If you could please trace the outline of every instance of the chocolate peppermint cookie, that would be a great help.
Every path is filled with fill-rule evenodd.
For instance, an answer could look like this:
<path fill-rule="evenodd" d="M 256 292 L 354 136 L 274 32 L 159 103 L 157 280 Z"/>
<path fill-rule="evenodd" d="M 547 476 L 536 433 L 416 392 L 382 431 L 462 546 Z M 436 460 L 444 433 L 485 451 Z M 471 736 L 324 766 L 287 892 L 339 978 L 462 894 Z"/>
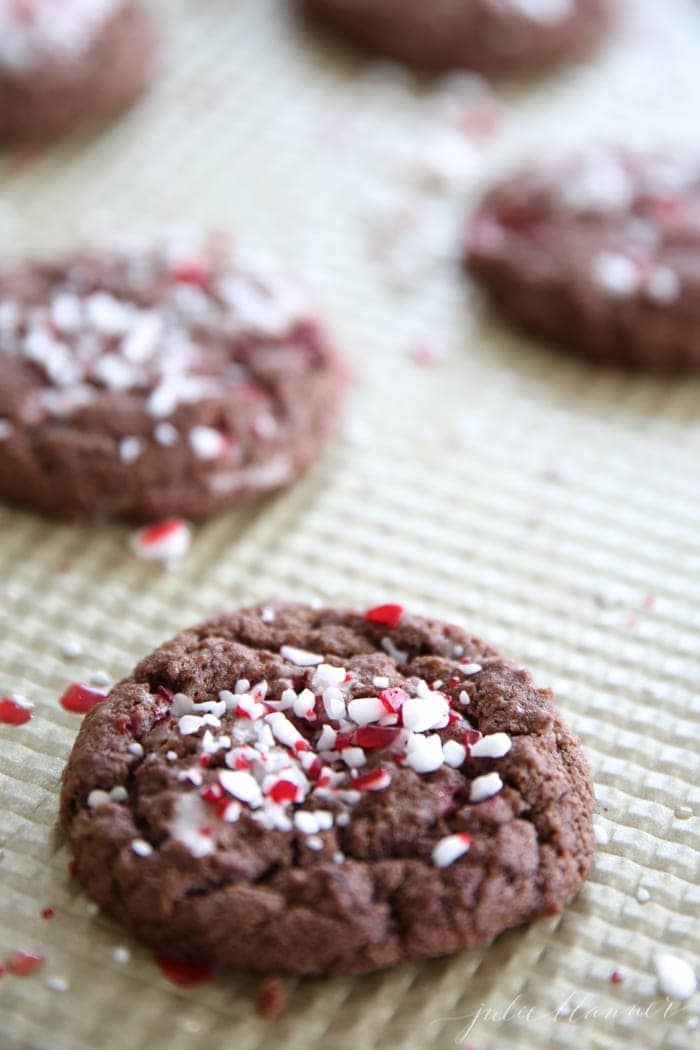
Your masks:
<path fill-rule="evenodd" d="M 466 262 L 470 271 L 486 288 L 498 307 L 526 330 L 580 352 L 604 364 L 660 370 L 700 369 L 700 163 L 605 148 L 515 173 L 493 189 L 479 207 L 468 232 Z"/>
<path fill-rule="evenodd" d="M 527 920 L 558 912 L 580 887 L 593 859 L 592 786 L 585 760 L 545 690 L 537 689 L 528 673 L 459 627 L 413 615 L 392 604 L 364 613 L 271 604 L 223 616 L 183 633 L 151 655 L 86 716 L 63 777 L 61 820 L 75 854 L 79 877 L 92 898 L 162 953 L 192 962 L 220 964 L 268 973 L 356 973 L 471 947 Z"/>
<path fill-rule="evenodd" d="M 608 0 L 430 0 L 297 0 L 305 10 L 365 49 L 428 71 L 436 72 L 463 66 L 490 75 L 497 75 L 535 71 L 556 61 L 577 56 L 587 51 L 598 41 L 608 22 Z"/>
<path fill-rule="evenodd" d="M 290 482 L 318 455 L 335 427 L 345 376 L 329 340 L 312 310 L 294 289 L 245 265 L 223 237 L 203 242 L 179 241 L 88 254 L 53 263 L 19 266 L 0 273 L 0 497 L 61 517 L 151 520 L 176 515 L 197 519 Z"/>
<path fill-rule="evenodd" d="M 142 93 L 150 78 L 153 66 L 154 42 L 149 22 L 140 4 L 129 0 L 0 0 L 0 138 L 39 139 L 55 136 L 110 117 L 130 104 Z"/>

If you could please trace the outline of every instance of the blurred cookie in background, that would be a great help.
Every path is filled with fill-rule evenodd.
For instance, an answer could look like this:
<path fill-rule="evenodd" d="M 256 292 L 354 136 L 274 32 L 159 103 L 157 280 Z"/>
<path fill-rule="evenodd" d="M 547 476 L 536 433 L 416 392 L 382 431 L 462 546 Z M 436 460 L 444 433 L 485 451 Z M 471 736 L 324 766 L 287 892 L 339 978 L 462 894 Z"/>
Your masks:
<path fill-rule="evenodd" d="M 430 0 L 297 0 L 305 10 L 345 36 L 350 41 L 372 52 L 430 72 L 437 72 L 455 68 L 468 68 L 490 76 L 535 72 L 553 63 L 582 55 L 596 44 L 607 26 L 610 14 L 608 0 Z"/>
<path fill-rule="evenodd" d="M 114 518 L 151 521 L 175 515 L 200 520 L 219 510 L 265 494 L 293 480 L 319 454 L 337 424 L 346 374 L 319 320 L 299 292 L 265 271 L 247 266 L 223 235 L 209 238 L 174 237 L 160 244 L 138 244 L 89 252 L 53 262 L 22 264 L 0 271 L 0 498 L 64 518 Z"/>
<path fill-rule="evenodd" d="M 150 22 L 141 5 L 132 0 L 0 0 L 0 140 L 43 140 L 102 122 L 132 104 L 147 87 L 154 69 L 155 41 Z"/>
<path fill-rule="evenodd" d="M 466 265 L 502 311 L 527 331 L 582 353 L 602 364 L 657 370 L 700 369 L 700 163 L 675 157 L 609 148 L 596 148 L 511 174 L 488 193 L 477 210 L 467 234 Z"/>

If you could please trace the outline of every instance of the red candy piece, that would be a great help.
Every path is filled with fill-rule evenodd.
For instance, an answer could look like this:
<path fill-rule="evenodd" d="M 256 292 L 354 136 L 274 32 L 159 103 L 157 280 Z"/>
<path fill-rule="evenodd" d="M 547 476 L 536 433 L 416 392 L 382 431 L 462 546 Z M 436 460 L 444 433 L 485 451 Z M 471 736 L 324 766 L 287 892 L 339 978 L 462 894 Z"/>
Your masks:
<path fill-rule="evenodd" d="M 32 710 L 10 698 L 0 698 L 0 723 L 16 726 L 22 725 L 29 721 L 32 717 Z"/>
<path fill-rule="evenodd" d="M 120 734 L 126 734 L 132 729 L 132 721 L 129 715 L 120 715 L 117 720 L 117 729 Z"/>
<path fill-rule="evenodd" d="M 158 954 L 156 958 L 156 962 L 164 976 L 173 983 L 186 988 L 199 986 L 211 980 L 214 974 L 214 967 L 208 964 L 199 964 L 189 963 L 174 959 L 166 955 Z"/>
<path fill-rule="evenodd" d="M 409 698 L 409 694 L 401 688 L 396 687 L 383 690 L 379 695 L 381 701 L 388 713 L 398 713 L 405 701 Z"/>
<path fill-rule="evenodd" d="M 192 285 L 203 288 L 208 286 L 211 280 L 212 275 L 210 270 L 201 263 L 196 260 L 184 260 L 177 265 L 173 270 L 173 276 L 178 282 Z"/>
<path fill-rule="evenodd" d="M 105 693 L 84 683 L 72 683 L 65 691 L 60 699 L 60 705 L 66 710 L 75 713 L 84 714 L 88 712 L 105 698 Z"/>
<path fill-rule="evenodd" d="M 357 790 L 381 790 L 387 787 L 391 781 L 391 776 L 390 772 L 382 767 L 377 768 L 360 775 L 352 781 L 351 786 Z"/>
<path fill-rule="evenodd" d="M 45 907 L 41 912 L 42 918 L 46 919 L 50 919 L 54 917 L 55 913 L 54 909 L 51 907 Z"/>
<path fill-rule="evenodd" d="M 286 1009 L 287 999 L 284 987 L 278 979 L 268 979 L 263 981 L 259 987 L 257 999 L 257 1009 L 260 1016 L 270 1020 L 276 1020 Z"/>
<path fill-rule="evenodd" d="M 274 802 L 282 804 L 296 801 L 298 789 L 296 785 L 290 781 L 278 780 L 270 789 L 269 794 Z"/>
<path fill-rule="evenodd" d="M 336 751 L 341 751 L 353 746 L 354 736 L 354 732 L 341 731 L 337 733 L 334 746 Z"/>
<path fill-rule="evenodd" d="M 28 952 L 19 950 L 12 953 L 6 962 L 8 972 L 16 976 L 21 977 L 29 976 L 44 964 L 44 957 L 38 954 Z"/>
<path fill-rule="evenodd" d="M 173 534 L 179 532 L 182 527 L 182 519 L 178 518 L 173 518 L 148 526 L 141 531 L 140 536 L 141 545 L 148 546 L 158 543 L 168 538 Z"/>
<path fill-rule="evenodd" d="M 353 745 L 367 749 L 377 749 L 391 746 L 400 734 L 401 730 L 394 727 L 388 727 L 368 725 L 360 728 L 353 733 Z"/>
<path fill-rule="evenodd" d="M 201 791 L 201 796 L 203 800 L 209 803 L 216 804 L 224 798 L 224 791 L 220 784 L 216 783 L 211 784 Z"/>
<path fill-rule="evenodd" d="M 364 618 L 368 622 L 380 624 L 393 628 L 397 626 L 404 611 L 403 606 L 396 604 L 385 604 L 373 608 L 367 611 Z"/>

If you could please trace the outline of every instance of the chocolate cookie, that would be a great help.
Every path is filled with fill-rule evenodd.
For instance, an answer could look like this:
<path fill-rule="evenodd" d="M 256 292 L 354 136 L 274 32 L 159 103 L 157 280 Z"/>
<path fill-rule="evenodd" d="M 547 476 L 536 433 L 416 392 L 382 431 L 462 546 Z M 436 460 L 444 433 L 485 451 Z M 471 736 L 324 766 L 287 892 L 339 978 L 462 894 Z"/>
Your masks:
<path fill-rule="evenodd" d="M 659 370 L 700 369 L 700 164 L 668 157 L 601 149 L 514 174 L 492 190 L 480 206 L 468 232 L 466 262 L 472 274 L 483 283 L 499 308 L 528 331 L 581 352 L 601 363 Z"/>
<path fill-rule="evenodd" d="M 224 616 L 185 632 L 147 658 L 85 718 L 63 777 L 61 820 L 74 851 L 80 879 L 93 899 L 161 952 L 193 962 L 207 962 L 271 973 L 358 973 L 414 959 L 445 955 L 489 940 L 506 928 L 559 911 L 579 888 L 593 858 L 592 783 L 578 744 L 562 723 L 547 690 L 537 689 L 528 673 L 459 627 L 411 615 L 395 604 L 360 613 L 273 603 Z"/>
<path fill-rule="evenodd" d="M 84 125 L 102 121 L 128 106 L 142 93 L 152 74 L 154 43 L 149 22 L 141 6 L 133 0 L 28 0 L 0 0 L 0 138 L 42 139 L 62 134 Z"/>
<path fill-rule="evenodd" d="M 435 72 L 463 66 L 490 76 L 535 71 L 556 61 L 577 56 L 587 51 L 597 42 L 608 22 L 608 0 L 429 0 L 298 0 L 304 9 L 343 34 L 351 41 L 371 51 L 425 70 Z"/>
<path fill-rule="evenodd" d="M 248 269 L 221 237 L 204 242 L 177 241 L 89 254 L 54 263 L 18 266 L 0 273 L 0 497 L 61 517 L 151 520 L 176 515 L 197 519 L 274 489 L 292 480 L 318 455 L 335 426 L 346 377 L 322 327 L 299 293 L 269 276 Z"/>

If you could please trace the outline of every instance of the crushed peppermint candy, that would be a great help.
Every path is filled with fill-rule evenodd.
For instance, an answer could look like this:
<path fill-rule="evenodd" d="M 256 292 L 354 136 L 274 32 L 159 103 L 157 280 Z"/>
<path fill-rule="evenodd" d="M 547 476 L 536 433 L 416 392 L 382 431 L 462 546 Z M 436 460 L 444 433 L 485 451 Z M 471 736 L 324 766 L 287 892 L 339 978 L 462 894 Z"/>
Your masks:
<path fill-rule="evenodd" d="M 471 757 L 476 758 L 488 757 L 489 758 L 500 758 L 507 754 L 510 750 L 512 745 L 511 738 L 505 733 L 499 732 L 484 736 L 469 746 L 469 752 Z"/>
<path fill-rule="evenodd" d="M 51 60 L 73 62 L 84 54 L 93 43 L 97 35 L 120 8 L 125 6 L 126 0 L 63 0 L 58 4 L 53 0 L 15 0 L 15 2 L 0 4 L 0 68 L 15 74 L 25 74 Z"/>
<path fill-rule="evenodd" d="M 130 436 L 122 439 L 119 444 L 119 454 L 122 461 L 126 463 L 133 463 L 140 457 L 144 450 L 145 446 L 141 438 Z"/>
<path fill-rule="evenodd" d="M 141 558 L 148 561 L 158 561 L 169 563 L 181 558 L 188 550 L 190 545 L 192 532 L 191 528 L 183 519 L 175 518 L 156 524 L 147 526 L 136 531 L 130 538 L 131 549 Z"/>
<path fill-rule="evenodd" d="M 176 445 L 181 436 L 171 419 L 180 406 L 198 403 L 210 397 L 236 397 L 251 415 L 251 434 L 273 435 L 278 427 L 263 384 L 255 382 L 256 368 L 250 352 L 251 337 L 267 357 L 311 315 L 307 301 L 272 273 L 248 272 L 236 257 L 229 239 L 219 235 L 182 234 L 165 237 L 156 244 L 117 245 L 112 251 L 66 262 L 58 274 L 37 289 L 38 300 L 27 306 L 19 299 L 6 298 L 0 306 L 1 353 L 24 359 L 44 376 L 26 407 L 28 418 L 68 418 L 112 393 L 137 395 L 153 422 L 153 441 L 164 448 Z M 208 425 L 196 425 L 185 436 L 194 457 L 214 460 L 232 447 L 230 436 Z M 126 435 L 116 446 L 123 462 L 132 463 L 141 455 L 149 438 Z M 22 0 L 14 8 L 31 6 L 54 20 L 55 0 Z M 9 30 L 2 25 L 9 5 L 0 3 L 0 70 Z M 85 268 L 94 267 L 108 288 L 86 288 Z M 63 0 L 59 10 L 88 6 L 87 0 Z M 228 367 L 221 369 L 220 350 L 222 343 L 232 356 Z M 95 8 L 125 0 L 90 0 Z M 190 254 L 186 265 L 182 264 L 183 253 Z"/>
<path fill-rule="evenodd" d="M 403 679 L 402 687 L 391 687 L 391 675 L 375 673 L 376 668 L 342 667 L 336 657 L 282 643 L 278 652 L 284 663 L 276 679 L 235 678 L 211 697 L 193 697 L 159 685 L 155 690 L 161 713 L 182 743 L 164 754 L 178 791 L 169 819 L 170 836 L 197 859 L 215 852 L 221 837 L 253 822 L 265 830 L 298 835 L 303 846 L 313 853 L 344 856 L 334 840 L 327 844 L 327 833 L 350 824 L 352 809 L 373 794 L 400 789 L 406 778 L 462 768 L 469 758 L 502 759 L 511 749 L 511 738 L 503 732 L 482 735 L 465 714 L 459 675 L 434 676 L 430 682 L 415 675 Z M 437 867 L 447 867 L 469 849 L 469 836 L 462 831 L 435 841 L 431 855 Z M 497 794 L 505 785 L 494 770 L 468 782 L 469 801 L 476 804 Z M 128 801 L 126 786 L 93 788 L 84 802 L 89 810 Z M 383 627 L 402 618 L 403 608 L 382 606 L 379 621 Z M 154 849 L 144 838 L 134 838 L 129 847 L 138 856 L 147 858 Z M 136 761 L 144 757 L 144 745 L 134 740 L 125 746 Z"/>
<path fill-rule="evenodd" d="M 437 868 L 444 868 L 450 866 L 470 849 L 471 837 L 468 833 L 457 833 L 445 837 L 440 840 L 434 848 L 432 852 L 432 859 Z"/>
<path fill-rule="evenodd" d="M 697 987 L 696 977 L 692 966 L 684 958 L 668 953 L 659 953 L 654 956 L 654 961 L 660 992 L 672 999 L 685 1000 L 691 998 Z"/>
<path fill-rule="evenodd" d="M 106 695 L 102 690 L 81 682 L 77 682 L 69 685 L 62 695 L 59 702 L 62 708 L 73 713 L 85 714 L 104 699 Z"/>
<path fill-rule="evenodd" d="M 382 624 L 391 628 L 398 626 L 404 611 L 403 606 L 396 604 L 384 604 L 368 610 L 365 614 L 365 621 L 373 623 Z"/>
<path fill-rule="evenodd" d="M 189 432 L 189 445 L 196 457 L 203 460 L 217 459 L 225 455 L 230 446 L 229 439 L 220 431 L 208 426 L 195 426 Z"/>
<path fill-rule="evenodd" d="M 19 948 L 10 954 L 5 963 L 8 972 L 13 975 L 19 977 L 26 977 L 30 976 L 43 966 L 45 961 L 44 957 L 40 954 L 34 952 L 30 952 Z"/>
<path fill-rule="evenodd" d="M 496 772 L 492 772 L 478 777 L 471 783 L 470 790 L 470 801 L 474 803 L 483 801 L 493 796 L 501 791 L 504 785 L 500 775 Z"/>
<path fill-rule="evenodd" d="M 146 857 L 152 854 L 153 848 L 148 842 L 139 838 L 137 838 L 131 841 L 131 850 L 137 855 L 141 857 Z"/>
<path fill-rule="evenodd" d="M 14 726 L 19 726 L 25 724 L 32 719 L 33 711 L 33 704 L 26 700 L 18 696 L 0 698 L 0 724 L 6 724 Z"/>
<path fill-rule="evenodd" d="M 280 650 L 280 654 L 283 658 L 296 665 L 302 667 L 316 666 L 323 663 L 324 659 L 321 655 L 310 652 L 288 645 L 283 645 Z"/>

